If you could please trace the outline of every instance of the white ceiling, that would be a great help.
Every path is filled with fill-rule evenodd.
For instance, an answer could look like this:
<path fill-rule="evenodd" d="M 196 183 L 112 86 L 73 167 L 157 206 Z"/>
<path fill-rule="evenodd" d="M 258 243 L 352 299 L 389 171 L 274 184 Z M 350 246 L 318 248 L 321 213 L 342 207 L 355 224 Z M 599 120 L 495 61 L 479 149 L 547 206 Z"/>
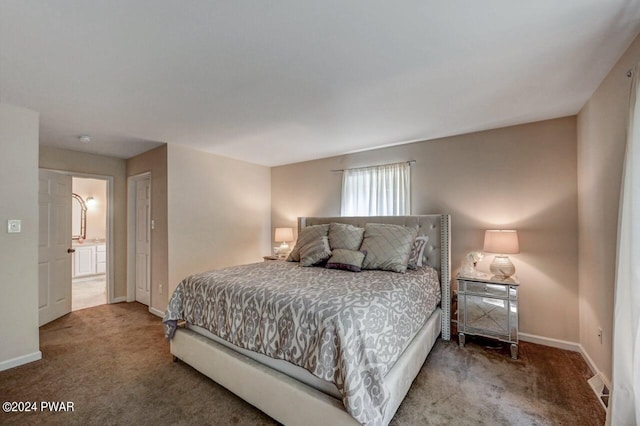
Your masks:
<path fill-rule="evenodd" d="M 163 142 L 180 144 L 264 165 L 278 165 L 361 150 L 576 114 L 640 30 L 640 4 L 638 0 L 587 0 L 387 1 L 285 0 L 278 1 L 72 0 L 0 0 L 0 102 L 28 107 L 41 113 L 41 144 L 128 158 Z M 81 133 L 94 136 L 90 145 L 77 141 Z"/>

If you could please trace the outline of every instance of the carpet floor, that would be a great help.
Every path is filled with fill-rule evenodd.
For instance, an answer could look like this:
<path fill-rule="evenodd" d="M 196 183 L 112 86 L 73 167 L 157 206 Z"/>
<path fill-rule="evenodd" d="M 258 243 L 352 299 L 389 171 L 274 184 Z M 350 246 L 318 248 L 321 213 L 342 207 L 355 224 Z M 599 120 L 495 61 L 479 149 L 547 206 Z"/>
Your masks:
<path fill-rule="evenodd" d="M 182 362 L 172 362 L 159 319 L 148 312 L 147 307 L 137 303 L 120 303 L 76 311 L 40 328 L 42 360 L 0 373 L 0 401 L 70 401 L 74 403 L 74 412 L 56 412 L 0 413 L 0 424 L 159 425 L 276 425 L 272 419 Z M 507 349 L 490 349 L 472 341 L 462 350 L 455 343 L 438 340 L 393 420 L 392 425 L 604 425 L 605 413 L 586 381 L 591 374 L 580 354 L 522 342 L 518 361 L 510 360 Z"/>

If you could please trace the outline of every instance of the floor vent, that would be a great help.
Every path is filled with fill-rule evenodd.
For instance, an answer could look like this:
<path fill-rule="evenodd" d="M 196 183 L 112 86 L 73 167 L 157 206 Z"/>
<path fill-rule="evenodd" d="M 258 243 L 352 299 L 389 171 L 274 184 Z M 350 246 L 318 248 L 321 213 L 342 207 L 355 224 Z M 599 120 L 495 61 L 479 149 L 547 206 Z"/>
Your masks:
<path fill-rule="evenodd" d="M 606 410 L 608 406 L 610 394 L 609 390 L 602 379 L 599 374 L 597 374 L 587 381 L 598 398 L 604 409 Z"/>

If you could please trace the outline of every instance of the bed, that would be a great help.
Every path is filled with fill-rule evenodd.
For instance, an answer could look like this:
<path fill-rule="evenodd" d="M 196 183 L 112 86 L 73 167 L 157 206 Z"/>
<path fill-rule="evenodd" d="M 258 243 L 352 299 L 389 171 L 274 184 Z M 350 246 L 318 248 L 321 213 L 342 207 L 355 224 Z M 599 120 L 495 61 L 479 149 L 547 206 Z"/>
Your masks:
<path fill-rule="evenodd" d="M 418 229 L 418 234 L 428 236 L 423 258 L 424 266 L 401 274 L 383 271 L 346 272 L 313 267 L 303 268 L 292 262 L 270 262 L 235 267 L 193 275 L 181 282 L 173 295 L 164 320 L 172 354 L 284 424 L 389 424 L 439 335 L 447 341 L 450 337 L 450 284 L 449 247 L 450 221 L 448 215 L 421 215 L 423 216 L 299 218 L 299 230 L 309 226 L 340 223 L 363 227 L 368 223 L 394 224 Z M 185 326 L 176 328 L 177 321 L 187 319 Z"/>

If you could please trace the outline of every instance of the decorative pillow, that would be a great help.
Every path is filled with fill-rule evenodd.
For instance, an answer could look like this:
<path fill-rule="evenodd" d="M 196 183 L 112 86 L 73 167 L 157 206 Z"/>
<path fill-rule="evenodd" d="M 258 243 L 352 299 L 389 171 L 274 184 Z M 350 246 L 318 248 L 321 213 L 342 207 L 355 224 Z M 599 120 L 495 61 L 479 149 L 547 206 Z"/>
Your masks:
<path fill-rule="evenodd" d="M 336 223 L 331 223 L 329 226 L 329 230 L 328 234 L 330 246 L 332 250 L 337 249 L 343 249 L 357 251 L 360 247 L 362 243 L 364 234 L 364 228 L 362 228 L 346 224 Z"/>
<path fill-rule="evenodd" d="M 311 241 L 300 247 L 300 266 L 313 266 L 325 261 L 331 257 L 332 253 L 329 246 L 328 236 L 322 236 Z"/>
<path fill-rule="evenodd" d="M 409 261 L 407 267 L 409 269 L 417 269 L 417 267 L 423 266 L 423 260 L 424 250 L 429 240 L 430 237 L 422 235 L 417 237 L 414 241 L 411 252 L 409 257 Z"/>
<path fill-rule="evenodd" d="M 346 270 L 354 272 L 360 272 L 366 253 L 361 251 L 342 249 L 334 249 L 331 256 L 326 264 L 326 268 Z"/>
<path fill-rule="evenodd" d="M 397 225 L 385 224 L 366 224 L 364 238 L 360 250 L 368 251 L 363 263 L 362 269 L 379 269 L 403 273 L 406 272 L 410 253 L 412 246 L 417 234 L 417 229 Z"/>
<path fill-rule="evenodd" d="M 287 260 L 296 262 L 300 261 L 300 248 L 306 244 L 323 236 L 327 236 L 329 227 L 328 223 L 322 225 L 309 226 L 302 229 L 299 234 L 296 243 Z"/>

